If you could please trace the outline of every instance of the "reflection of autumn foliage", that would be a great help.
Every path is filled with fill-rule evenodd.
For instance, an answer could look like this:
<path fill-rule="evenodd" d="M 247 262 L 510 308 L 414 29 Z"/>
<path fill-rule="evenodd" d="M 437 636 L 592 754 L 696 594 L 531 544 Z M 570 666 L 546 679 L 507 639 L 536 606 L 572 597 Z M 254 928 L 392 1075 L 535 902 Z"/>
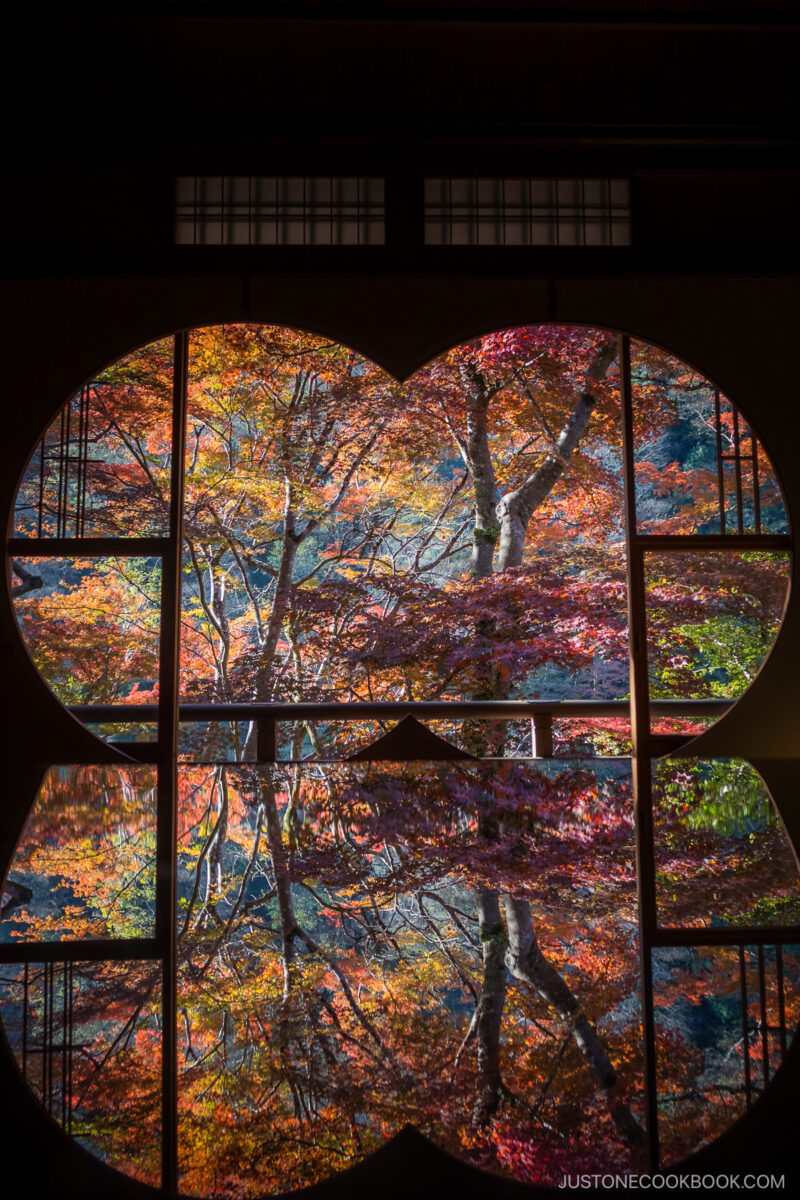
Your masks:
<path fill-rule="evenodd" d="M 744 952 L 747 1023 L 747 1047 L 743 1032 L 739 951 L 734 948 L 709 948 L 657 953 L 655 973 L 656 1041 L 658 1069 L 659 1125 L 664 1163 L 672 1163 L 714 1139 L 747 1110 L 744 1059 L 748 1059 L 752 1099 L 759 1096 L 783 1059 L 783 1045 L 800 1020 L 800 998 L 796 987 L 800 962 L 797 945 L 782 948 L 766 947 L 763 953 L 764 1006 L 762 1011 L 758 951 L 752 946 Z"/>
<path fill-rule="evenodd" d="M 535 772 L 510 765 L 499 777 L 483 768 L 310 768 L 271 772 L 249 768 L 186 771 L 180 859 L 185 872 L 181 918 L 182 1156 L 185 1190 L 204 1191 L 215 1177 L 223 1194 L 309 1182 L 347 1165 L 410 1121 L 450 1150 L 484 1162 L 487 1136 L 474 1121 L 479 1082 L 474 1024 L 483 986 L 477 891 L 487 883 L 535 902 L 541 940 L 598 1020 L 635 995 L 637 964 L 629 781 L 624 772 L 572 768 Z M 502 1062 L 504 1098 L 493 1170 L 524 1172 L 504 1143 L 534 1136 L 558 1143 L 593 1113 L 611 1147 L 606 1162 L 628 1163 L 631 1158 L 581 1052 L 566 1026 L 530 985 L 512 979 L 504 1004 Z M 639 1017 L 606 1021 L 603 1032 L 621 1075 L 620 1094 L 636 1101 Z M 499 818 L 502 833 L 488 840 L 477 828 L 489 810 Z"/>
<path fill-rule="evenodd" d="M 3 1026 L 10 1043 L 19 1061 L 24 1037 L 27 1045 L 26 1078 L 48 1112 L 88 1149 L 127 1174 L 156 1186 L 160 1180 L 161 1039 L 160 1028 L 160 967 L 153 963 L 75 962 L 66 983 L 62 966 L 57 964 L 49 981 L 42 966 L 2 968 Z M 69 992 L 71 1021 L 65 1022 L 65 989 Z M 63 1056 L 63 1045 L 68 1041 L 72 1051 L 68 1061 Z"/>
<path fill-rule="evenodd" d="M 182 1189 L 196 1194 L 249 1195 L 313 1182 L 359 1159 L 410 1121 L 441 1146 L 490 1170 L 537 1182 L 557 1182 L 568 1167 L 629 1170 L 636 1163 L 617 1107 L 641 1121 L 643 1099 L 630 764 L 625 760 L 514 762 L 498 764 L 191 767 L 180 772 L 178 1041 Z M 126 883 L 153 862 L 140 833 L 152 818 L 152 770 L 139 768 L 63 768 L 50 774 L 11 871 L 12 880 L 62 879 L 94 913 L 110 894 L 118 931 L 143 911 Z M 673 1157 L 725 1125 L 743 1106 L 737 966 L 729 951 L 680 951 L 656 969 L 657 1033 L 665 1144 Z M 147 1178 L 132 1130 L 157 1127 L 157 971 L 121 963 L 88 968 L 76 1011 L 86 1100 L 75 1106 L 73 1130 L 103 1157 Z M 695 831 L 711 783 L 721 792 L 736 766 L 680 764 L 665 773 L 662 787 L 669 820 L 656 834 L 682 837 L 679 863 L 685 915 L 718 914 L 707 868 L 731 839 L 726 826 Z M 486 1076 L 476 1018 L 492 980 L 484 961 L 486 891 L 501 897 L 497 940 L 504 984 L 499 994 L 498 1101 L 493 1115 L 479 1113 Z M 579 1007 L 587 1042 L 582 1042 L 524 952 L 520 915 Z M 737 886 L 750 902 L 769 901 L 761 854 L 738 863 Z M 83 937 L 88 917 L 76 907 L 60 912 L 60 936 Z M 788 1028 L 796 1019 L 796 969 L 786 956 L 785 983 Z M 13 913 L 28 937 L 43 936 L 44 925 L 32 907 Z M 778 1061 L 775 969 L 769 981 L 772 1061 Z M 756 1074 L 759 1012 L 751 965 L 752 1065 Z M 607 1054 L 616 1078 L 612 1096 L 598 1078 L 597 1055 Z M 19 1015 L 10 1018 L 7 1002 L 3 1019 L 18 1052 Z M 716 1051 L 698 1017 L 719 1024 Z M 687 809 L 682 796 L 693 778 L 697 801 Z M 764 813 L 753 782 L 752 820 Z M 727 974 L 709 968 L 727 954 Z"/>
<path fill-rule="evenodd" d="M 156 795 L 155 769 L 148 767 L 87 767 L 49 769 L 24 829 L 9 872 L 10 879 L 31 893 L 26 902 L 10 906 L 0 926 L 1 940 L 21 938 L 25 941 L 145 936 L 152 934 L 155 893 Z"/>

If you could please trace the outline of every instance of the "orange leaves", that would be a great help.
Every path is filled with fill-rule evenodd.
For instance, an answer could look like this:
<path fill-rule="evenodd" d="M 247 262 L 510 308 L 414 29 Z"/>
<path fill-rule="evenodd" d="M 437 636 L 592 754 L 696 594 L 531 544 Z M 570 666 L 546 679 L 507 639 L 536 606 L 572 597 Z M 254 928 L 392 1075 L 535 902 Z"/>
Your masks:
<path fill-rule="evenodd" d="M 11 909 L 0 927 L 4 937 L 25 940 L 72 940 L 151 936 L 154 929 L 156 810 L 154 770 L 148 767 L 76 767 L 49 769 L 27 821 L 8 873 L 32 893 L 25 904 Z"/>
<path fill-rule="evenodd" d="M 39 568 L 44 580 L 43 591 L 30 593 L 18 602 L 17 610 L 22 632 L 38 668 L 61 700 L 67 703 L 108 702 L 122 698 L 135 702 L 150 702 L 157 693 L 159 624 L 160 620 L 160 568 L 149 559 L 51 559 Z"/>
<path fill-rule="evenodd" d="M 71 399 L 49 427 L 25 474 L 17 499 L 16 534 L 52 536 L 64 531 L 67 536 L 129 536 L 156 535 L 166 532 L 168 521 L 170 437 L 172 426 L 172 338 L 136 350 L 100 373 Z"/>

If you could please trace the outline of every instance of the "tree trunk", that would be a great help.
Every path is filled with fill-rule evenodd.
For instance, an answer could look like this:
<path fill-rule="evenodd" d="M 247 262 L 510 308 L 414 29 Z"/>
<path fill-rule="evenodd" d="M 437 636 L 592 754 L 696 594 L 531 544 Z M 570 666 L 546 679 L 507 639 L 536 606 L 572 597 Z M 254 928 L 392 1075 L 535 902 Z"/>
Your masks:
<path fill-rule="evenodd" d="M 518 488 L 502 497 L 497 504 L 497 521 L 500 529 L 497 570 L 502 571 L 522 564 L 528 526 L 533 514 L 547 498 L 562 475 L 587 426 L 596 402 L 594 396 L 584 391 L 576 400 L 571 413 L 554 446 L 536 471 Z"/>
<path fill-rule="evenodd" d="M 272 862 L 279 913 L 284 984 L 283 999 L 287 1002 L 291 989 L 291 974 L 295 953 L 295 941 L 298 934 L 298 926 L 293 905 L 288 859 L 282 835 L 281 822 L 277 806 L 275 787 L 271 780 L 264 780 L 259 787 L 259 798 L 264 811 L 266 837 Z"/>
<path fill-rule="evenodd" d="M 287 483 L 284 513 L 284 528 L 279 566 L 271 609 L 259 655 L 259 663 L 255 679 L 254 700 L 264 703 L 273 699 L 274 679 L 274 663 L 281 631 L 288 609 L 296 557 L 301 538 L 296 534 L 294 510 L 292 506 L 292 490 Z M 245 759 L 255 758 L 257 736 L 257 722 L 251 722 L 243 753 Z"/>
<path fill-rule="evenodd" d="M 462 364 L 460 374 L 466 389 L 466 416 L 467 436 L 464 448 L 465 463 L 472 482 L 474 519 L 470 572 L 474 578 L 483 578 L 492 573 L 495 546 L 499 532 L 496 510 L 498 492 L 488 438 L 488 409 L 492 393 L 478 371 Z"/>

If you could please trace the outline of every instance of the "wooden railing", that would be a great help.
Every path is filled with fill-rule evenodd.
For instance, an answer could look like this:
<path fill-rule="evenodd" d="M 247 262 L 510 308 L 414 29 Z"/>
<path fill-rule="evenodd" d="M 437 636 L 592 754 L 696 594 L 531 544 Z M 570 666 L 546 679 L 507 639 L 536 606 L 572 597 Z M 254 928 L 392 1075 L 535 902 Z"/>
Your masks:
<path fill-rule="evenodd" d="M 459 719 L 504 721 L 526 719 L 531 721 L 533 757 L 550 757 L 553 752 L 553 721 L 563 719 L 592 719 L 629 716 L 630 700 L 468 700 L 343 702 L 313 701 L 270 703 L 247 702 L 231 703 L 180 703 L 178 719 L 182 722 L 255 722 L 257 732 L 256 761 L 275 761 L 277 754 L 277 725 L 295 721 L 344 721 L 401 719 L 409 714 L 421 721 L 437 719 Z M 157 722 L 158 706 L 154 704 L 123 704 L 70 705 L 69 712 L 84 724 L 124 724 Z M 651 716 L 680 718 L 719 717 L 733 705 L 733 699 L 653 700 L 650 705 Z M 689 740 L 691 734 L 651 735 L 648 749 L 651 753 L 664 754 Z"/>

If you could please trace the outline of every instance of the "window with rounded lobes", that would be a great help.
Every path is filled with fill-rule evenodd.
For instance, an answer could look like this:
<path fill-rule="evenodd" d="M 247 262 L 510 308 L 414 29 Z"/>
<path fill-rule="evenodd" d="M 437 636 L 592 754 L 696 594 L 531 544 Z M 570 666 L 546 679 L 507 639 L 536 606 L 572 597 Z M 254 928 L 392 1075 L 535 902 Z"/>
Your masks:
<path fill-rule="evenodd" d="M 294 328 L 236 324 L 197 329 L 152 343 L 108 366 L 66 403 L 34 449 L 16 495 L 9 566 L 20 633 L 40 676 L 75 716 L 118 749 L 118 765 L 54 765 L 45 775 L 7 873 L 0 920 L 4 1030 L 24 1076 L 50 1114 L 95 1155 L 133 1176 L 193 1195 L 258 1195 L 316 1183 L 366 1156 L 409 1122 L 442 1148 L 488 1171 L 543 1184 L 582 1168 L 629 1171 L 682 1158 L 743 1115 L 774 1076 L 797 1019 L 800 932 L 795 858 L 762 780 L 744 759 L 663 758 L 709 726 L 746 690 L 774 643 L 786 603 L 792 538 L 779 482 L 755 431 L 733 401 L 697 370 L 658 347 L 601 329 L 540 324 L 497 331 L 450 349 L 402 382 L 344 345 Z"/>

